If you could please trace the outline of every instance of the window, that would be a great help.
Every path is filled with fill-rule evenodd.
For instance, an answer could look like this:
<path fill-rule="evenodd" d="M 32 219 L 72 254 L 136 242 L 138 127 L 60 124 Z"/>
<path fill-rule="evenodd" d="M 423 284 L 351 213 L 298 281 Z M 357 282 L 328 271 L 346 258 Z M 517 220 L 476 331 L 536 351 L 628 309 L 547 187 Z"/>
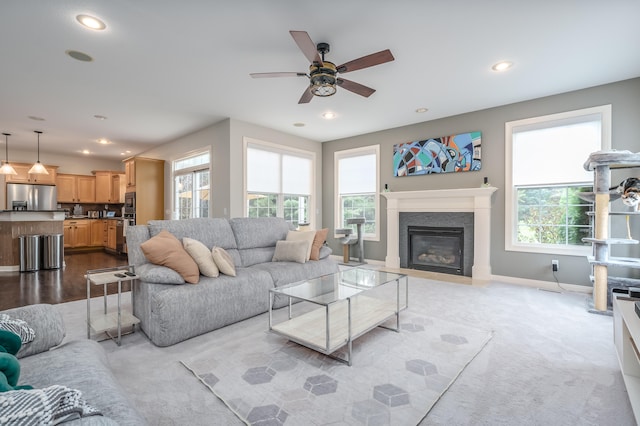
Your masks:
<path fill-rule="evenodd" d="M 611 105 L 510 122 L 505 124 L 506 150 L 505 250 L 555 254 L 582 255 L 589 254 L 591 245 L 582 242 L 582 238 L 591 236 L 592 228 L 588 213 L 592 204 L 578 197 L 581 192 L 592 192 L 593 173 L 585 170 L 583 164 L 592 152 L 610 148 Z"/>
<path fill-rule="evenodd" d="M 246 167 L 246 189 L 245 196 L 247 217 L 281 217 L 296 226 L 300 223 L 312 223 L 311 214 L 313 210 L 311 206 L 314 184 L 315 154 L 311 152 L 299 150 L 273 144 L 247 139 L 245 143 Z"/>
<path fill-rule="evenodd" d="M 173 161 L 172 165 L 173 169 L 173 218 L 180 219 L 204 217 L 209 217 L 209 212 L 211 207 L 209 201 L 210 197 L 210 154 L 208 150 L 205 152 L 199 152 Z"/>
<path fill-rule="evenodd" d="M 347 225 L 346 220 L 352 218 L 366 218 L 363 227 L 364 239 L 379 241 L 379 195 L 378 191 L 379 185 L 379 145 L 359 148 L 335 152 L 334 158 L 336 206 L 334 223 L 336 228 L 352 228 L 356 233 L 356 225 Z"/>

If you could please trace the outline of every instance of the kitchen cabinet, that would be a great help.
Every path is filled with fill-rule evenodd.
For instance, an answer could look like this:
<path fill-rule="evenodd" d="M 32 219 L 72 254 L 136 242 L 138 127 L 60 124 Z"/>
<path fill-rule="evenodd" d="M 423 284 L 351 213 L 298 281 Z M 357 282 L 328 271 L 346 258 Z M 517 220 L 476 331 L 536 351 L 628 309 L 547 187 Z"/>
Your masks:
<path fill-rule="evenodd" d="M 107 242 L 106 246 L 107 248 L 115 251 L 116 250 L 117 240 L 117 225 L 115 220 L 108 220 L 108 226 L 107 224 L 108 229 L 107 234 Z"/>
<path fill-rule="evenodd" d="M 135 159 L 129 159 L 125 161 L 125 166 L 126 186 L 127 192 L 135 192 L 136 180 Z"/>
<path fill-rule="evenodd" d="M 32 174 L 27 173 L 32 168 L 32 164 L 20 163 L 11 163 L 14 169 L 17 173 L 17 175 L 5 175 L 5 183 L 17 183 L 40 184 L 56 185 L 57 166 L 44 166 L 49 173 L 48 175 Z"/>
<path fill-rule="evenodd" d="M 96 203 L 96 181 L 94 176 L 77 175 L 69 174 L 58 174 L 56 180 L 58 203 Z"/>
<path fill-rule="evenodd" d="M 147 224 L 149 220 L 153 220 L 164 219 L 164 160 L 160 160 L 140 157 L 133 157 L 125 160 L 125 172 L 127 184 L 127 192 L 136 192 L 136 224 Z"/>
<path fill-rule="evenodd" d="M 123 188 L 125 185 L 125 175 L 118 172 L 108 171 L 93 171 L 95 178 L 95 188 L 96 186 L 95 202 L 100 203 L 115 204 L 124 202 L 124 193 Z"/>
<path fill-rule="evenodd" d="M 102 219 L 92 219 L 87 221 L 91 222 L 90 223 L 90 245 L 95 247 L 96 246 L 106 246 L 106 229 L 107 221 Z"/>
<path fill-rule="evenodd" d="M 65 220 L 63 225 L 64 247 L 67 248 L 86 247 L 90 246 L 91 240 L 90 234 L 91 236 L 90 220 L 81 219 L 79 220 Z"/>

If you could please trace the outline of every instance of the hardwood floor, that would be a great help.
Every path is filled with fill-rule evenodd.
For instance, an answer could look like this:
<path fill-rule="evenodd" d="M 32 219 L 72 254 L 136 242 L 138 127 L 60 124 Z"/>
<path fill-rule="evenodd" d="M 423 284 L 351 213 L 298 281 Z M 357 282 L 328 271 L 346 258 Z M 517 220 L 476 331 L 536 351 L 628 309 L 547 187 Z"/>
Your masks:
<path fill-rule="evenodd" d="M 84 276 L 87 270 L 113 267 L 127 265 L 127 257 L 113 255 L 101 251 L 89 252 L 67 254 L 64 256 L 65 264 L 64 269 L 54 270 L 42 270 L 34 272 L 0 272 L 0 310 L 40 303 L 54 304 L 77 300 L 86 299 L 86 280 Z M 117 284 L 109 284 L 108 289 L 108 294 L 117 293 Z M 92 290 L 93 298 L 102 293 L 100 289 Z M 123 284 L 123 291 L 129 291 L 129 284 Z"/>

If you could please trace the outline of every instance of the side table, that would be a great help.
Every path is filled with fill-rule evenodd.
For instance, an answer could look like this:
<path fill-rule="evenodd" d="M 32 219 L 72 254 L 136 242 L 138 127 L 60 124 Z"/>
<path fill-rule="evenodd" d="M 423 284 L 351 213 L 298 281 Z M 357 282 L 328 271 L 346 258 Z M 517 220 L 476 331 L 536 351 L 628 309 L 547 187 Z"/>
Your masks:
<path fill-rule="evenodd" d="M 133 265 L 119 267 L 93 270 L 87 270 L 85 277 L 87 280 L 87 338 L 90 338 L 92 329 L 96 333 L 101 333 L 103 332 L 120 346 L 123 327 L 131 326 L 134 333 L 136 324 L 141 321 L 130 312 L 122 310 L 121 305 L 122 282 L 128 281 L 132 281 L 138 278 Z M 91 314 L 91 285 L 103 285 L 104 313 Z M 118 282 L 117 305 L 117 312 L 107 313 L 107 284 Z M 117 336 L 111 336 L 110 331 L 117 328 Z M 131 298 L 132 306 L 134 300 L 133 285 L 131 291 Z"/>

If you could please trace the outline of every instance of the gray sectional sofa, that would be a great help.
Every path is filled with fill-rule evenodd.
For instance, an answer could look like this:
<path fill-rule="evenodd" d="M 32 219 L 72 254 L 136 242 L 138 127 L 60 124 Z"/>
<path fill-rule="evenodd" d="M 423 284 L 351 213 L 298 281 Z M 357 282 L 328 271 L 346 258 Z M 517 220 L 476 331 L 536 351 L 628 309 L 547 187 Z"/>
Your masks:
<path fill-rule="evenodd" d="M 67 425 L 109 425 L 134 426 L 145 425 L 146 421 L 135 409 L 129 401 L 125 393 L 112 374 L 104 349 L 95 340 L 75 340 L 61 344 L 66 333 L 62 317 L 53 305 L 38 304 L 6 310 L 0 313 L 7 314 L 13 319 L 21 319 L 36 332 L 34 340 L 22 346 L 18 354 L 21 370 L 19 385 L 30 385 L 37 389 L 42 389 L 55 385 L 65 386 L 72 389 L 80 390 L 85 401 L 91 406 L 99 410 L 104 415 L 79 418 L 63 423 Z M 0 404 L 0 417 L 7 415 L 9 408 Z M 27 424 L 25 422 L 11 420 L 8 424 Z M 0 397 L 7 394 L 0 392 Z"/>
<path fill-rule="evenodd" d="M 153 343 L 159 346 L 168 346 L 265 312 L 269 306 L 269 289 L 294 282 L 336 272 L 338 264 L 330 258 L 331 248 L 323 246 L 320 251 L 320 260 L 311 260 L 304 263 L 286 262 L 271 262 L 277 241 L 284 240 L 291 228 L 288 222 L 278 218 L 236 218 L 232 219 L 208 218 L 149 221 L 148 225 L 129 226 L 126 234 L 129 263 L 135 266 L 140 279 L 134 282 L 134 313 L 141 321 L 141 328 Z M 186 284 L 178 273 L 168 268 L 150 263 L 143 254 L 140 245 L 163 230 L 167 230 L 180 240 L 185 237 L 198 240 L 210 248 L 215 246 L 225 248 L 235 263 L 237 275 L 233 277 L 221 274 L 215 278 L 201 276 L 198 284 Z M 286 300 L 275 299 L 274 304 L 276 308 L 285 306 Z"/>

